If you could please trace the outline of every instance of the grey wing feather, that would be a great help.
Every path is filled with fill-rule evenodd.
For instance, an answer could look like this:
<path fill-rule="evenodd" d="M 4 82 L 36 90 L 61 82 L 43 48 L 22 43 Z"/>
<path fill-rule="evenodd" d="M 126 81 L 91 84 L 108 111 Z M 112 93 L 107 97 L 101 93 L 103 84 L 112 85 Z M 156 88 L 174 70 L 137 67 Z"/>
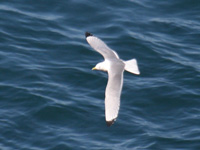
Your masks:
<path fill-rule="evenodd" d="M 87 42 L 89 43 L 91 47 L 101 54 L 105 59 L 109 59 L 118 58 L 119 60 L 119 57 L 115 51 L 111 49 L 100 39 L 94 36 L 89 36 L 87 37 L 86 38 Z"/>
<path fill-rule="evenodd" d="M 108 71 L 108 76 L 109 76 L 107 85 L 106 89 L 105 98 L 105 113 L 107 125 L 112 125 L 113 123 L 116 119 L 118 115 L 120 104 L 120 98 L 123 82 L 124 62 L 123 64 L 121 61 L 118 61 L 116 64 L 115 61 L 111 67 L 112 69 Z"/>

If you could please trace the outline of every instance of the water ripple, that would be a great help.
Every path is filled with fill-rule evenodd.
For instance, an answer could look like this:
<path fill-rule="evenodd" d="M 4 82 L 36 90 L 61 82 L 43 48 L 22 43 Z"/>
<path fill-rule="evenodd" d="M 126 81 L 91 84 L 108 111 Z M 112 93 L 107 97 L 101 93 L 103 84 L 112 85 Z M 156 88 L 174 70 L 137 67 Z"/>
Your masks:
<path fill-rule="evenodd" d="M 29 149 L 33 150 L 52 149 L 125 149 L 129 150 L 150 149 L 199 149 L 199 142 L 199 115 L 200 98 L 199 93 L 200 76 L 199 49 L 200 26 L 199 17 L 199 2 L 193 0 L 173 1 L 148 1 L 130 0 L 121 2 L 103 1 L 75 1 L 59 2 L 50 0 L 37 2 L 23 0 L 21 4 L 14 1 L 0 3 L 0 67 L 0 114 L 0 148 L 5 149 Z M 104 59 L 87 44 L 84 34 L 85 30 L 91 32 L 106 42 L 112 49 L 116 50 L 120 57 L 125 60 L 136 58 L 141 72 L 141 76 L 135 76 L 129 73 L 125 73 L 119 116 L 115 124 L 109 128 L 105 124 L 104 106 L 105 90 L 108 78 L 106 72 L 95 72 L 90 69 L 97 63 Z"/>

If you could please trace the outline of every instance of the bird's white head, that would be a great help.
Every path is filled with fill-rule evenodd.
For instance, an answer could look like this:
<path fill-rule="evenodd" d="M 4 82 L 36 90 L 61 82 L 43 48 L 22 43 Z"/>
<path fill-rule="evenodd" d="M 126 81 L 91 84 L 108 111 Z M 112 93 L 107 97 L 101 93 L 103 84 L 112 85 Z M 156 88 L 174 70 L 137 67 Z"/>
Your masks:
<path fill-rule="evenodd" d="M 105 61 L 103 62 L 98 63 L 95 67 L 92 68 L 92 70 L 99 70 L 104 71 L 108 71 L 109 64 Z"/>

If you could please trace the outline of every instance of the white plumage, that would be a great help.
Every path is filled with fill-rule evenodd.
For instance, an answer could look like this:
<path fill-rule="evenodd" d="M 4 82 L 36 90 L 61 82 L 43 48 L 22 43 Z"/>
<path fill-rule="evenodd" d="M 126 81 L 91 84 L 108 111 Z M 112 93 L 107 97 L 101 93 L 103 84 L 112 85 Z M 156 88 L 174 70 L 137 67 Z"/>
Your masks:
<path fill-rule="evenodd" d="M 127 72 L 133 73 L 139 75 L 140 73 L 138 68 L 136 59 L 132 59 L 128 61 L 125 61 L 121 60 L 116 52 L 108 47 L 104 42 L 90 33 L 86 32 L 85 34 L 87 42 L 89 43 L 92 48 L 98 52 L 103 56 L 105 60 L 104 61 L 97 64 L 93 69 L 94 70 L 98 70 L 107 71 L 108 73 L 108 81 L 107 86 L 105 92 L 105 115 L 106 121 L 108 126 L 111 126 L 117 118 L 120 106 L 120 98 L 123 82 L 123 74 L 124 70 L 129 71 Z"/>

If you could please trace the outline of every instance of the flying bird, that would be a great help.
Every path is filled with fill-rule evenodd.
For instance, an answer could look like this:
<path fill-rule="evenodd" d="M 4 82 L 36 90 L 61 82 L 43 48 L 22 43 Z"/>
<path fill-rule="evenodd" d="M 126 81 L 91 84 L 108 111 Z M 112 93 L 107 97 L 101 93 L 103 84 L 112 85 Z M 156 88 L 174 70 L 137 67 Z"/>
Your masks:
<path fill-rule="evenodd" d="M 92 70 L 97 70 L 106 71 L 108 74 L 108 80 L 105 92 L 105 118 L 107 126 L 110 126 L 115 122 L 118 115 L 119 110 L 120 106 L 120 97 L 122 89 L 123 81 L 123 76 L 124 70 L 134 74 L 139 75 L 140 73 L 137 63 L 136 59 L 132 59 L 127 61 L 123 61 L 123 60 L 119 58 L 118 54 L 113 50 L 108 47 L 102 40 L 96 37 L 92 34 L 88 32 L 85 33 L 86 39 L 87 41 L 92 48 L 98 52 L 104 57 L 104 61 L 97 64 L 96 65 Z"/>

